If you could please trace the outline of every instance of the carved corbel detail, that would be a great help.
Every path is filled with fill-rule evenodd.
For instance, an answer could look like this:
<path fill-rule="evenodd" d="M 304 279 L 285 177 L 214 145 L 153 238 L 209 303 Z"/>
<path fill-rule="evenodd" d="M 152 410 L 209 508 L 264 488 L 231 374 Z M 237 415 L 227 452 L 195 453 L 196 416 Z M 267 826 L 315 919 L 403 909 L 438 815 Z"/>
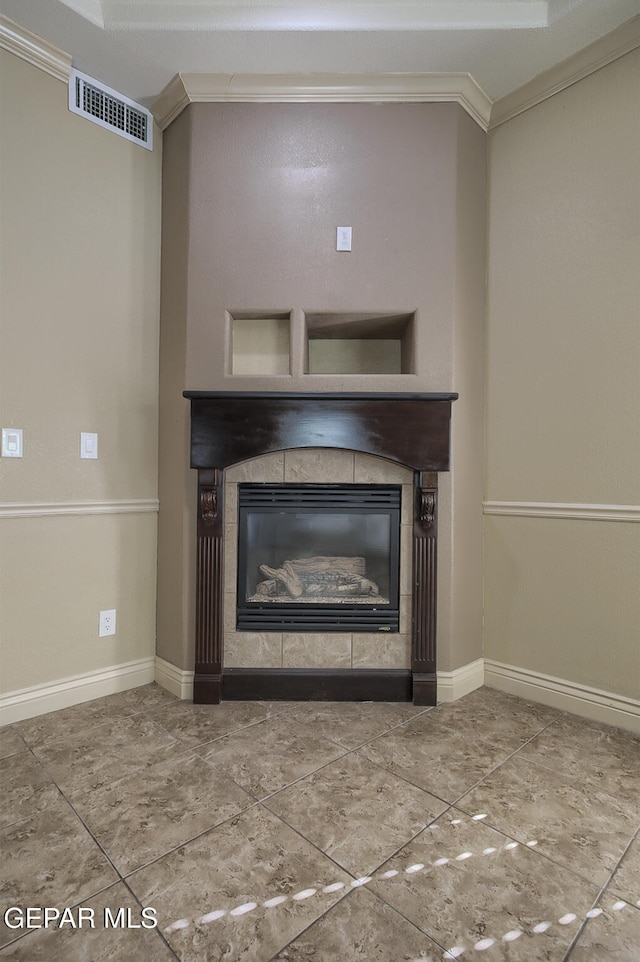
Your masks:
<path fill-rule="evenodd" d="M 435 519 L 436 499 L 436 493 L 434 489 L 421 488 L 419 494 L 419 519 L 422 524 L 426 526 L 432 525 Z"/>
<path fill-rule="evenodd" d="M 201 517 L 205 524 L 211 524 L 217 519 L 218 513 L 218 486 L 202 486 L 200 490 L 200 501 Z"/>

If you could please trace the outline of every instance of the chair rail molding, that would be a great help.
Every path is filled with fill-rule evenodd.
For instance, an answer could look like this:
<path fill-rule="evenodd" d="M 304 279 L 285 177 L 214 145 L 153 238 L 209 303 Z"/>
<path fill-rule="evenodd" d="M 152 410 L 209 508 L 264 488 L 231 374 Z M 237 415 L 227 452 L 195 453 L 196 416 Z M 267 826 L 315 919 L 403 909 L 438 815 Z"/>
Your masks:
<path fill-rule="evenodd" d="M 483 514 L 488 515 L 526 517 L 634 522 L 640 522 L 640 505 L 595 504 L 591 503 L 522 502 L 510 501 L 492 501 L 483 501 Z"/>

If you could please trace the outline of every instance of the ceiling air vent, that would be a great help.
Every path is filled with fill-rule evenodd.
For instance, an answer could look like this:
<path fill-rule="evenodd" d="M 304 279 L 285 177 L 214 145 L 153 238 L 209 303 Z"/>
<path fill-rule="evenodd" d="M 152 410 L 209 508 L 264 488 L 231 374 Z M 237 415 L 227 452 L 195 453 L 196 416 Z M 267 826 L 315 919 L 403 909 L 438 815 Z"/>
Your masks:
<path fill-rule="evenodd" d="M 72 69 L 69 80 L 69 109 L 74 112 L 109 130 L 150 150 L 153 148 L 153 116 L 147 109 L 79 71 Z"/>

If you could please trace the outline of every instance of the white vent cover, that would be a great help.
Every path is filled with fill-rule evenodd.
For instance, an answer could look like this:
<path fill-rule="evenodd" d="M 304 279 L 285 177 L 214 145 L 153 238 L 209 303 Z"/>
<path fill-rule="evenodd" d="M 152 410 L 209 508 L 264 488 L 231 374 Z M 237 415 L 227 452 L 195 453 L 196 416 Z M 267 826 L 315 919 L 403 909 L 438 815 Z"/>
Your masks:
<path fill-rule="evenodd" d="M 78 114 L 105 128 L 113 131 L 121 136 L 150 150 L 153 148 L 153 116 L 147 109 L 92 78 L 72 68 L 69 80 L 69 110 Z"/>

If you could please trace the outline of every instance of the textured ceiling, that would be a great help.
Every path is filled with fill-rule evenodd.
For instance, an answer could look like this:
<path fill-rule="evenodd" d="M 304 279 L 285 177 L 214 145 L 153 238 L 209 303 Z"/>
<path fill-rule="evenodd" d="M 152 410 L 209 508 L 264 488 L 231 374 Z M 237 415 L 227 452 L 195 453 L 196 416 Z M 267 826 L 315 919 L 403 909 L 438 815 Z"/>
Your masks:
<path fill-rule="evenodd" d="M 640 0 L 407 0 L 179 0 L 173 3 L 147 0 L 0 0 L 0 12 L 72 55 L 74 66 L 139 102 L 150 104 L 177 73 L 258 74 L 469 73 L 492 100 L 497 100 L 640 13 Z"/>

